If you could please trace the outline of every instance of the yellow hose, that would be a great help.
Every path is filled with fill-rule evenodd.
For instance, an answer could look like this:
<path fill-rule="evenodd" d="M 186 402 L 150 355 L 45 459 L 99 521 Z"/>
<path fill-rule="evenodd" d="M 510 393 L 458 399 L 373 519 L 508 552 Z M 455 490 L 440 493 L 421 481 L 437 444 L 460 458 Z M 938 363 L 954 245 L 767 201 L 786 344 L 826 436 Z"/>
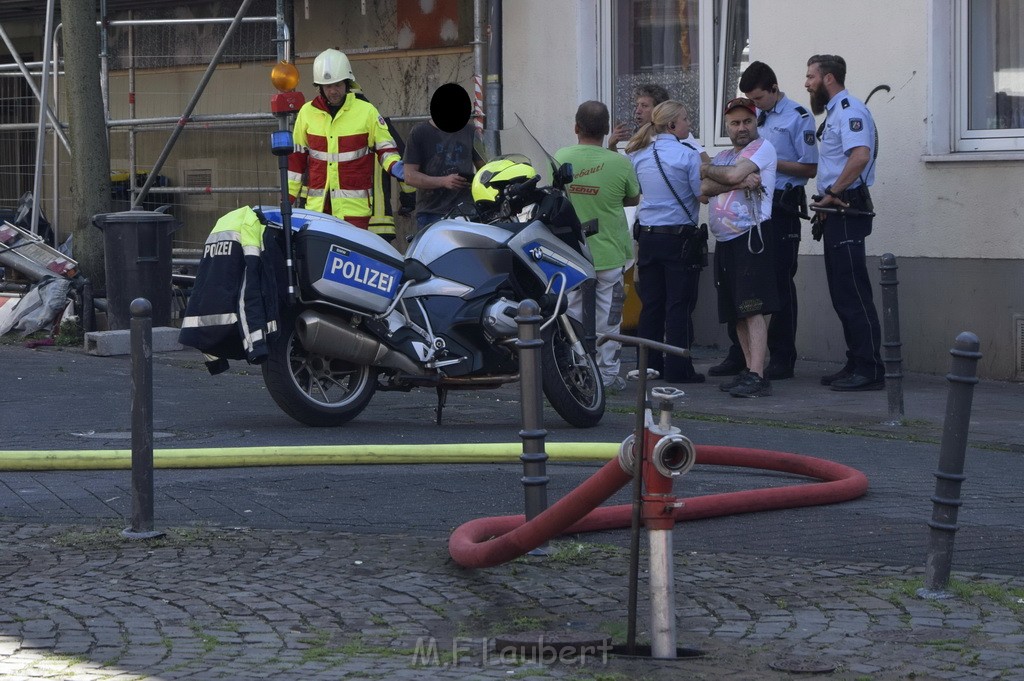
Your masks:
<path fill-rule="evenodd" d="M 239 447 L 176 449 L 154 449 L 154 468 L 168 469 L 301 465 L 509 463 L 517 463 L 522 452 L 522 443 L 461 443 L 457 444 L 395 444 L 373 445 Z M 119 470 L 131 468 L 131 449 L 114 450 L 75 450 L 53 451 L 40 450 L 0 451 L 0 471 L 97 470 Z M 545 449 L 552 462 L 599 461 L 611 459 L 618 454 L 620 443 L 546 443 Z"/>

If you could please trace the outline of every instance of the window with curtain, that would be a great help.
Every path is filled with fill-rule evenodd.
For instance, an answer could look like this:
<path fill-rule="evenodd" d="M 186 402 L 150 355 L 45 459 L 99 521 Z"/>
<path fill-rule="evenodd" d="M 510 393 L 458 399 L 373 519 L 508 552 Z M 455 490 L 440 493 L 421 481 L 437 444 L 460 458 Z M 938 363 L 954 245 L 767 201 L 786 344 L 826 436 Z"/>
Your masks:
<path fill-rule="evenodd" d="M 747 0 L 733 0 L 716 7 L 715 26 L 721 25 L 724 29 L 715 31 L 716 83 L 715 93 L 719 93 L 715 109 L 719 138 L 726 138 L 723 110 L 724 104 L 734 97 L 741 95 L 738 85 L 742 72 L 750 62 L 749 51 L 749 37 L 748 4 Z"/>
<path fill-rule="evenodd" d="M 613 122 L 633 123 L 636 86 L 651 83 L 665 87 L 671 98 L 682 101 L 688 108 L 694 133 L 708 146 L 716 141 L 703 132 L 702 115 L 721 110 L 726 100 L 735 94 L 740 73 L 746 64 L 749 41 L 747 17 L 748 0 L 625 0 L 613 4 L 613 91 L 612 112 Z M 714 65 L 711 83 L 701 83 L 700 65 L 702 60 Z M 702 106 L 701 92 L 715 92 L 713 106 Z M 701 22 L 701 10 L 713 12 L 712 22 Z M 711 127 L 715 125 L 718 116 L 712 116 Z M 703 26 L 712 26 L 710 35 Z"/>
<path fill-rule="evenodd" d="M 683 102 L 689 108 L 692 123 L 695 129 L 699 126 L 699 47 L 698 0 L 630 0 L 615 3 L 613 85 L 612 116 L 615 122 L 633 123 L 636 87 L 645 84 L 656 84 L 664 87 L 672 98 Z"/>
<path fill-rule="evenodd" d="M 961 0 L 956 27 L 958 43 L 956 103 L 959 134 L 958 151 L 1024 150 L 1024 0 Z"/>

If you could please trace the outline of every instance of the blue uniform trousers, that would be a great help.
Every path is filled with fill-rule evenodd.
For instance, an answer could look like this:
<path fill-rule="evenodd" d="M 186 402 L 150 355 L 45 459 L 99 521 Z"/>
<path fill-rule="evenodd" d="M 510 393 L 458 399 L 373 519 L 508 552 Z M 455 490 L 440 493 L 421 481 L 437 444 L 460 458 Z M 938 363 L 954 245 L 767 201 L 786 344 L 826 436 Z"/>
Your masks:
<path fill-rule="evenodd" d="M 768 329 L 767 344 L 769 352 L 770 364 L 785 368 L 792 369 L 797 359 L 795 341 L 798 310 L 796 286 L 794 280 L 797 271 L 801 224 L 799 216 L 774 208 L 773 216 L 764 226 L 764 233 L 773 252 L 779 304 L 778 310 L 772 314 Z"/>
<path fill-rule="evenodd" d="M 697 303 L 700 269 L 682 261 L 684 238 L 678 235 L 640 233 L 637 264 L 639 276 L 639 296 L 642 306 L 638 322 L 637 335 L 643 338 L 689 349 L 694 335 L 692 315 Z M 692 359 L 671 355 L 665 357 L 659 352 L 649 351 L 648 366 L 660 372 L 667 381 L 679 381 L 695 375 Z"/>
<path fill-rule="evenodd" d="M 829 215 L 824 227 L 824 263 L 831 301 L 841 323 L 847 348 L 845 368 L 857 374 L 878 380 L 884 378 L 884 366 L 880 358 L 881 338 L 880 324 L 873 300 L 872 289 L 866 265 L 865 238 L 871 233 L 872 217 Z"/>

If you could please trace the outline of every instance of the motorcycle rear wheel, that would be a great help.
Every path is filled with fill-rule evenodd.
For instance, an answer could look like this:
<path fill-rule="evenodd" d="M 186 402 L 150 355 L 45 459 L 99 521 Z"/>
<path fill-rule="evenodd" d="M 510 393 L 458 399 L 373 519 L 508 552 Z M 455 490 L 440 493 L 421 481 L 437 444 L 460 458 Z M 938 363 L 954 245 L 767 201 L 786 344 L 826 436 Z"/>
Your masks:
<path fill-rule="evenodd" d="M 603 383 L 594 357 L 588 353 L 577 351 L 558 321 L 548 327 L 542 334 L 544 342 L 542 353 L 542 379 L 543 391 L 548 401 L 558 414 L 570 425 L 581 428 L 595 427 L 604 415 L 606 403 Z M 582 338 L 582 328 L 574 320 L 570 320 L 578 338 Z"/>
<path fill-rule="evenodd" d="M 269 356 L 262 366 L 265 385 L 277 405 L 292 418 L 307 425 L 319 427 L 340 426 L 359 415 L 367 406 L 377 387 L 376 372 L 372 367 L 353 364 L 341 359 L 311 353 L 302 348 L 293 327 L 281 332 L 271 344 Z"/>

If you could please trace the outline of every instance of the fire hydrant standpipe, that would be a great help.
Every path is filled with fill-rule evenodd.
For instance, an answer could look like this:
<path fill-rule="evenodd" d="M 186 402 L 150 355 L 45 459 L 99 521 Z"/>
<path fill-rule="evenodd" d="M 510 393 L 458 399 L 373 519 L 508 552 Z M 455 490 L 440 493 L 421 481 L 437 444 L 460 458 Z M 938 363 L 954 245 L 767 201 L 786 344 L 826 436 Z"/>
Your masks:
<path fill-rule="evenodd" d="M 677 657 L 673 563 L 673 543 L 674 511 L 684 505 L 673 495 L 673 480 L 691 470 L 696 458 L 695 449 L 688 439 L 679 434 L 679 429 L 671 425 L 671 418 L 675 401 L 685 396 L 684 392 L 675 388 L 659 387 L 651 391 L 652 402 L 657 402 L 660 409 L 660 422 L 654 423 L 650 410 L 645 411 L 642 455 L 645 492 L 642 499 L 642 518 L 648 532 L 649 560 L 650 618 L 651 653 L 653 658 L 670 659 Z M 635 654 L 635 610 L 630 610 L 628 654 Z M 630 588 L 635 591 L 636 585 L 631 583 Z M 631 449 L 636 457 L 636 448 Z"/>

